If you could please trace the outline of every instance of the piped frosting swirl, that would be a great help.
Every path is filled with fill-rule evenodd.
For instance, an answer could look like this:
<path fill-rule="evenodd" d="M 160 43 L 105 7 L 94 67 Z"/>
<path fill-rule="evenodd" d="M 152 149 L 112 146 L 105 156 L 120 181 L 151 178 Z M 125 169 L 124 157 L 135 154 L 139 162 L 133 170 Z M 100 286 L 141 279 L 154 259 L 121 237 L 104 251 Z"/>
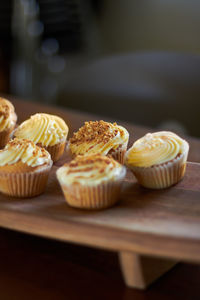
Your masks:
<path fill-rule="evenodd" d="M 16 116 L 14 107 L 11 102 L 5 99 L 0 97 L 0 132 L 4 131 L 10 128 L 15 126 L 17 120 L 17 116 Z"/>
<path fill-rule="evenodd" d="M 16 139 L 9 141 L 9 142 L 3 150 L 0 150 L 0 167 L 8 165 L 12 165 L 21 162 L 29 166 L 34 167 L 46 164 L 49 164 L 51 161 L 51 157 L 49 153 L 43 148 L 41 148 L 35 145 L 32 141 L 28 140 L 14 138 Z"/>
<path fill-rule="evenodd" d="M 44 113 L 37 113 L 24 122 L 19 126 L 15 132 L 15 137 L 24 139 L 28 139 L 32 141 L 36 144 L 40 144 L 45 147 L 52 146 L 66 140 L 68 133 L 68 127 L 64 121 L 64 120 L 57 116 Z"/>
<path fill-rule="evenodd" d="M 123 166 L 113 159 L 109 157 L 103 156 L 99 154 L 94 154 L 96 155 L 77 156 L 74 160 L 58 169 L 57 176 L 62 183 L 66 185 L 76 184 L 87 185 L 96 185 L 103 182 L 108 181 L 114 181 L 121 178 L 125 176 L 126 170 L 124 166 Z"/>
<path fill-rule="evenodd" d="M 69 146 L 72 153 L 76 155 L 92 154 L 99 153 L 104 155 L 108 154 L 111 149 L 116 150 L 120 145 L 128 143 L 129 136 L 128 132 L 124 127 L 120 126 L 115 123 L 109 123 L 101 120 L 99 121 L 93 121 L 85 122 L 84 126 L 81 127 L 78 131 L 74 133 L 72 138 L 69 141 Z"/>
<path fill-rule="evenodd" d="M 156 165 L 162 164 L 172 160 L 189 149 L 188 143 L 177 135 L 171 132 L 167 131 L 160 131 L 162 132 L 150 133 L 146 134 L 146 135 L 135 142 L 131 148 L 127 151 L 126 156 L 126 164 L 128 165 L 140 167 L 150 167 Z"/>

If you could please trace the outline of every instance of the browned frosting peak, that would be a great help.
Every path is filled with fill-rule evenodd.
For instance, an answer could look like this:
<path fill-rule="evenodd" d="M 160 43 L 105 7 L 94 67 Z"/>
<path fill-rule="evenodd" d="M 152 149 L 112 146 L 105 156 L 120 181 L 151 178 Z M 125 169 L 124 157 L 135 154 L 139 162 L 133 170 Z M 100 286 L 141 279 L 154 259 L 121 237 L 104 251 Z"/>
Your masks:
<path fill-rule="evenodd" d="M 111 157 L 104 156 L 100 154 L 94 154 L 92 155 L 78 156 L 71 162 L 66 164 L 57 171 L 57 175 L 60 181 L 61 181 L 65 184 L 71 184 L 94 185 L 110 180 L 113 181 L 120 178 L 125 176 L 125 167 L 120 164 Z"/>
<path fill-rule="evenodd" d="M 103 165 L 107 165 L 114 161 L 112 158 L 98 154 L 93 154 L 95 155 L 91 155 L 85 156 L 79 155 L 73 160 L 68 164 L 65 165 L 67 165 L 71 168 L 81 166 L 97 163 L 102 163 Z M 117 161 L 116 164 L 118 164 Z"/>

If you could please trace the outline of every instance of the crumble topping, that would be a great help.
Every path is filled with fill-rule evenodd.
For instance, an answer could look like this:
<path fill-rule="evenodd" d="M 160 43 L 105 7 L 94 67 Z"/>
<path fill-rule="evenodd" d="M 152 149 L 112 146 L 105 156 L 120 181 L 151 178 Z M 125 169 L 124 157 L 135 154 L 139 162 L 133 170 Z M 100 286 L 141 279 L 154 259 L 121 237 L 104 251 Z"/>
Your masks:
<path fill-rule="evenodd" d="M 79 144 L 86 142 L 90 142 L 94 140 L 98 143 L 102 143 L 102 141 L 105 145 L 109 140 L 113 138 L 117 135 L 119 129 L 115 129 L 114 126 L 117 126 L 117 123 L 109 123 L 102 120 L 98 121 L 93 121 L 85 122 L 83 126 L 76 132 L 75 132 L 70 140 L 71 145 L 76 143 Z"/>
<path fill-rule="evenodd" d="M 114 167 L 120 166 L 120 164 L 116 161 L 110 157 L 104 156 L 100 154 L 92 154 L 94 155 L 89 155 L 85 156 L 79 155 L 73 160 L 70 162 L 66 164 L 63 165 L 66 167 L 67 167 L 67 174 L 76 173 L 76 172 L 81 170 L 81 172 L 89 172 L 95 169 L 97 170 L 98 169 L 100 173 L 103 173 L 108 165 L 111 171 Z M 78 168 L 81 167 L 81 169 Z"/>
<path fill-rule="evenodd" d="M 32 156 L 36 157 L 40 152 L 40 157 L 44 157 L 48 156 L 48 152 L 43 148 L 41 148 L 36 145 L 31 141 L 27 139 L 20 139 L 16 138 L 14 139 L 9 141 L 7 145 L 6 144 L 6 149 L 11 148 L 9 147 L 18 148 L 25 148 L 23 149 L 30 147 L 30 146 L 34 149 L 32 153 Z"/>
<path fill-rule="evenodd" d="M 73 160 L 68 164 L 65 165 L 69 165 L 67 166 L 74 168 L 72 167 L 82 166 L 95 163 L 103 163 L 108 165 L 109 164 L 114 162 L 117 163 L 110 157 L 104 156 L 100 154 L 93 154 L 95 155 L 91 155 L 85 156 L 79 155 Z"/>
<path fill-rule="evenodd" d="M 84 156 L 78 155 L 74 160 L 70 162 L 65 164 L 65 165 L 58 169 L 57 174 L 59 181 L 63 182 L 63 184 L 70 185 L 72 184 L 77 185 L 82 185 L 86 186 L 97 185 L 103 182 L 114 181 L 125 176 L 126 171 L 125 167 L 120 164 L 112 158 L 99 154 L 89 155 Z"/>

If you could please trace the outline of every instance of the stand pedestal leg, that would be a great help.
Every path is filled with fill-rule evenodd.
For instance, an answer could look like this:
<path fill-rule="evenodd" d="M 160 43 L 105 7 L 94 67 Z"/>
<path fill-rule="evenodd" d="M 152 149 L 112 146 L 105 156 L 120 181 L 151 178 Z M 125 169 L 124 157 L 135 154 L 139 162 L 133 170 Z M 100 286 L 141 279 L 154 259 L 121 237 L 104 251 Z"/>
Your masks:
<path fill-rule="evenodd" d="M 140 255 L 130 252 L 126 252 L 122 251 L 124 252 L 119 252 L 119 257 L 121 268 L 125 283 L 128 287 L 132 287 L 140 289 L 144 289 L 154 281 L 164 274 L 166 272 L 172 268 L 177 262 L 172 261 L 163 259 L 144 256 Z"/>

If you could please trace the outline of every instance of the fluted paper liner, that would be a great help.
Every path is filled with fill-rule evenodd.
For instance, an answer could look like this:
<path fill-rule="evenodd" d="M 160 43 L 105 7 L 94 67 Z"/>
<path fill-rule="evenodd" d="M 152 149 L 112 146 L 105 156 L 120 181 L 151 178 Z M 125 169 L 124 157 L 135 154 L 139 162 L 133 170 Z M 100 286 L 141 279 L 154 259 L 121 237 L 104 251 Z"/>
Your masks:
<path fill-rule="evenodd" d="M 5 194 L 16 197 L 32 197 L 41 194 L 44 190 L 45 189 L 52 163 L 44 167 L 35 171 L 31 172 L 21 173 L 10 173 L 0 172 L 0 191 Z"/>
<path fill-rule="evenodd" d="M 124 164 L 125 152 L 126 154 L 127 147 L 127 143 L 122 145 L 121 145 L 116 149 L 115 150 L 111 149 L 111 150 L 108 154 L 112 156 L 112 158 L 119 162 L 119 163 Z"/>
<path fill-rule="evenodd" d="M 50 153 L 51 157 L 51 158 L 53 161 L 54 162 L 58 161 L 60 159 L 64 152 L 66 144 L 66 141 L 63 141 L 59 143 L 52 146 L 44 146 L 40 143 L 37 144 L 37 146 L 41 147 L 48 151 Z"/>
<path fill-rule="evenodd" d="M 159 189 L 166 188 L 175 184 L 181 180 L 185 173 L 188 151 L 184 152 L 186 153 L 183 153 L 176 158 L 171 161 L 168 162 L 161 165 L 150 167 L 137 167 L 129 166 L 135 176 L 140 184 L 145 187 L 153 189 Z"/>
<path fill-rule="evenodd" d="M 94 186 L 90 186 L 70 185 L 72 186 L 63 185 L 61 186 L 67 203 L 71 206 L 83 209 L 94 209 L 92 210 L 106 208 L 112 206 L 116 203 L 117 203 L 119 199 L 121 186 L 122 182 L 120 179 L 119 181 L 106 183 L 101 183 L 100 185 Z"/>
<path fill-rule="evenodd" d="M 111 180 L 104 181 L 97 184 L 89 185 L 91 184 L 82 184 L 76 183 L 68 184 L 66 178 L 66 183 L 62 181 L 62 179 L 59 175 L 59 169 L 57 172 L 57 177 L 60 184 L 65 197 L 66 201 L 70 206 L 79 208 L 84 209 L 101 209 L 109 207 L 115 204 L 119 199 L 121 187 L 124 178 L 126 174 L 126 169 L 127 168 L 123 167 L 119 175 L 115 179 Z"/>
<path fill-rule="evenodd" d="M 52 146 L 45 147 L 46 150 L 50 153 L 51 157 L 51 158 L 53 161 L 54 162 L 58 161 L 63 154 L 63 153 L 65 149 L 66 142 L 64 141 L 65 142 L 61 142 Z"/>

